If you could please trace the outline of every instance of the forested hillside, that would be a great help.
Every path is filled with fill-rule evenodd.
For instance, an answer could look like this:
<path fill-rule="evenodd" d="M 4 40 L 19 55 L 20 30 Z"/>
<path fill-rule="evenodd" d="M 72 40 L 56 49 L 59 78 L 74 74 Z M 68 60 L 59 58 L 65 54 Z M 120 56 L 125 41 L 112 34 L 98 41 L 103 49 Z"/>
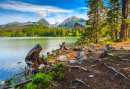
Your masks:
<path fill-rule="evenodd" d="M 23 27 L 14 27 L 3 29 L 0 30 L 0 37 L 18 37 L 33 36 L 81 36 L 82 34 L 83 32 L 84 34 L 84 29 L 82 28 L 77 27 L 76 29 L 72 31 L 72 29 L 68 30 L 67 31 L 65 27 L 58 28 L 54 27 L 50 28 L 43 26 L 25 26 Z"/>

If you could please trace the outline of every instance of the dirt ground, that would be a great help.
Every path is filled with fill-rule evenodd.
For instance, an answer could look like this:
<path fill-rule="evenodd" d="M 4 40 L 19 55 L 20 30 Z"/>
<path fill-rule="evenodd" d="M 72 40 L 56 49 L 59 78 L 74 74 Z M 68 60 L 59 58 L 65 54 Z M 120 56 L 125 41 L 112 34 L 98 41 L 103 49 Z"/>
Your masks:
<path fill-rule="evenodd" d="M 53 87 L 56 89 L 130 89 L 130 41 L 125 41 L 116 44 L 110 45 L 110 49 L 112 49 L 108 52 L 111 54 L 116 55 L 116 58 L 108 57 L 110 56 L 103 58 L 97 58 L 101 55 L 100 54 L 104 52 L 105 45 L 94 45 L 96 49 L 95 51 L 91 52 L 85 52 L 85 55 L 88 57 L 84 60 L 77 60 L 76 57 L 78 55 L 79 51 L 73 51 L 72 48 L 68 48 L 70 49 L 66 51 L 64 51 L 60 54 L 55 57 L 50 56 L 52 57 L 49 58 L 54 59 L 49 61 L 53 63 L 58 63 L 56 60 L 58 56 L 67 54 L 69 56 L 65 62 L 58 62 L 60 63 L 64 63 L 68 61 L 69 60 L 74 59 L 77 61 L 74 63 L 64 64 L 65 68 L 59 71 L 65 75 L 64 79 L 60 80 L 54 79 L 53 81 L 57 82 L 58 87 Z M 88 71 L 85 71 L 80 68 L 71 68 L 71 66 L 76 66 L 81 67 L 86 69 Z M 74 80 L 78 79 L 82 81 L 84 83 L 82 84 L 81 82 L 77 82 Z M 88 49 L 83 49 L 86 50 Z M 100 60 L 95 60 L 98 59 Z M 124 48 L 121 48 L 122 47 Z"/>

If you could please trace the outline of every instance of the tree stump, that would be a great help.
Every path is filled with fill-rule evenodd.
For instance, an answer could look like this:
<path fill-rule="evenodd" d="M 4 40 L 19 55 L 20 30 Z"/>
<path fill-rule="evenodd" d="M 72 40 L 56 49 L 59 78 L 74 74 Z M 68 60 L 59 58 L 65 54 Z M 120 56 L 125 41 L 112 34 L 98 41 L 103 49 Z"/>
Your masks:
<path fill-rule="evenodd" d="M 39 64 L 41 64 L 40 56 L 39 53 L 41 52 L 42 48 L 38 43 L 37 45 L 32 48 L 27 55 L 25 59 L 25 63 L 26 61 L 27 66 L 31 66 L 28 64 L 28 62 L 32 62 L 32 65 L 30 65 L 33 67 L 28 69 L 32 69 L 28 71 L 31 71 L 31 73 L 33 68 L 37 73 Z M 27 69 L 27 68 L 26 67 L 26 69 Z"/>
<path fill-rule="evenodd" d="M 66 42 L 62 42 L 62 45 L 60 45 L 60 50 L 68 50 L 66 47 Z"/>

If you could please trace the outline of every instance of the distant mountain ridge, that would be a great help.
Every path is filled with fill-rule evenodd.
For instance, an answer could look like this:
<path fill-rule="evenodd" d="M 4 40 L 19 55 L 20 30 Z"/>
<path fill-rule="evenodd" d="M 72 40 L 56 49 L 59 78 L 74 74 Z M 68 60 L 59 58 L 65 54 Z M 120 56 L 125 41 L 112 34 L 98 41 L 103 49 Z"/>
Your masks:
<path fill-rule="evenodd" d="M 67 29 L 72 29 L 74 27 L 75 23 L 78 23 L 84 26 L 85 26 L 85 20 L 81 18 L 76 18 L 78 17 L 74 16 L 70 18 L 68 18 L 61 23 L 57 22 L 56 24 L 48 24 L 50 23 L 43 18 L 36 22 L 30 22 L 30 21 L 23 23 L 18 22 L 14 22 L 2 25 L 0 25 L 0 29 L 12 27 L 23 26 L 31 26 L 35 25 L 33 26 L 38 25 L 42 25 L 48 27 L 62 27 L 62 26 L 66 28 Z"/>
<path fill-rule="evenodd" d="M 68 18 L 65 20 L 60 24 L 59 25 L 58 27 L 62 27 L 62 26 L 67 28 L 65 29 L 72 29 L 74 27 L 75 23 L 78 23 L 84 26 L 85 26 L 85 22 L 86 23 L 84 19 L 80 18 L 77 18 L 76 16 L 72 16 L 74 17 Z"/>

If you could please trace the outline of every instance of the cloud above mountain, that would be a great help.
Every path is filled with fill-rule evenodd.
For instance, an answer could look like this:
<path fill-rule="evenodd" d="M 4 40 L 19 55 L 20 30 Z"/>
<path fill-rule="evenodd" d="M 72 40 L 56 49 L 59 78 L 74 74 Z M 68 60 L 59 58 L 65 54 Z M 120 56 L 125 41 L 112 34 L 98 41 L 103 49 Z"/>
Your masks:
<path fill-rule="evenodd" d="M 50 16 L 51 13 L 71 13 L 74 11 L 72 10 L 68 10 L 60 8 L 54 6 L 40 5 L 35 5 L 21 2 L 17 1 L 8 1 L 0 4 L 1 7 L 0 8 L 5 9 L 18 11 L 23 12 L 33 12 L 37 14 L 35 15 L 44 16 L 42 17 Z"/>

